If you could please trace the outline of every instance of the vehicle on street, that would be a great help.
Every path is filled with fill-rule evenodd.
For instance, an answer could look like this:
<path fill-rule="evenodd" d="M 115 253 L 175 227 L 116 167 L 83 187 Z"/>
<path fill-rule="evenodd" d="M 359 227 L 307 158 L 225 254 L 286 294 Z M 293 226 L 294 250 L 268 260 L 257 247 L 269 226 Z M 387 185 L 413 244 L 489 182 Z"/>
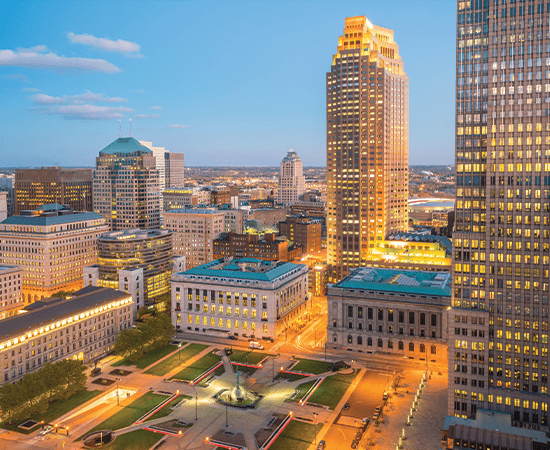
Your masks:
<path fill-rule="evenodd" d="M 249 348 L 252 349 L 264 350 L 264 347 L 257 341 L 251 341 L 249 344 Z"/>
<path fill-rule="evenodd" d="M 343 410 L 348 410 L 350 408 L 350 404 L 349 403 L 345 403 L 343 407 Z"/>
<path fill-rule="evenodd" d="M 384 401 L 388 400 L 389 396 L 390 395 L 386 392 L 385 391 L 383 395 L 383 399 Z"/>
<path fill-rule="evenodd" d="M 326 444 L 325 440 L 321 440 L 320 442 L 319 440 L 319 443 L 317 447 L 317 450 L 324 450 L 326 446 Z"/>
<path fill-rule="evenodd" d="M 362 420 L 362 424 L 364 425 L 368 425 L 370 421 L 371 420 L 366 417 L 365 416 Z"/>
<path fill-rule="evenodd" d="M 49 425 L 47 425 L 40 431 L 39 435 L 41 436 L 45 436 L 47 434 L 51 433 L 53 431 L 53 427 Z"/>
<path fill-rule="evenodd" d="M 228 334 L 227 339 L 233 340 L 237 340 L 237 337 L 233 335 L 229 335 Z"/>

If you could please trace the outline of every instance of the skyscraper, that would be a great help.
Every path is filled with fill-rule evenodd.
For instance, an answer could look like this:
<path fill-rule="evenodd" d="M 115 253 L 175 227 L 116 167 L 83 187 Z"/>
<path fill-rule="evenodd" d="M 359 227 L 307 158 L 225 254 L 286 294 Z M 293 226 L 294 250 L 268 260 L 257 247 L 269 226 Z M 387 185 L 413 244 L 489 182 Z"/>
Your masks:
<path fill-rule="evenodd" d="M 361 266 L 377 242 L 384 240 L 388 234 L 407 230 L 408 170 L 408 78 L 391 30 L 374 25 L 364 16 L 346 18 L 343 35 L 339 37 L 337 52 L 332 59 L 331 71 L 327 73 L 327 194 L 328 199 L 327 218 L 329 281 L 333 283 L 347 275 L 350 269 Z"/>
<path fill-rule="evenodd" d="M 184 182 L 185 178 L 184 171 L 184 153 L 175 153 L 167 151 L 164 155 L 165 161 L 165 188 L 172 188 L 170 187 L 180 188 L 184 187 Z"/>
<path fill-rule="evenodd" d="M 550 110 L 547 105 L 550 88 L 549 8 L 539 1 L 457 1 L 456 84 L 456 208 L 454 242 L 454 296 L 449 321 L 452 328 L 449 345 L 455 349 L 449 352 L 449 414 L 461 417 L 473 417 L 479 408 L 508 412 L 516 423 L 548 425 L 548 344 L 550 168 Z"/>
<path fill-rule="evenodd" d="M 93 178 L 93 201 L 94 211 L 102 215 L 110 225 L 111 231 L 115 231 L 128 228 L 154 229 L 160 227 L 160 197 L 158 173 L 152 151 L 134 139 L 130 138 L 119 138 L 100 151 L 99 155 L 96 159 L 96 167 Z"/>
<path fill-rule="evenodd" d="M 281 163 L 280 168 L 278 195 L 277 199 L 278 203 L 287 204 L 294 204 L 305 192 L 305 178 L 303 174 L 303 168 L 301 160 L 295 151 L 290 150 Z"/>
<path fill-rule="evenodd" d="M 152 142 L 146 141 L 139 141 L 140 144 L 146 147 L 152 151 L 154 157 L 156 158 L 155 162 L 157 170 L 158 170 L 159 188 L 161 192 L 164 191 L 166 182 L 166 173 L 165 154 L 169 152 L 163 147 L 156 147 L 152 145 Z"/>

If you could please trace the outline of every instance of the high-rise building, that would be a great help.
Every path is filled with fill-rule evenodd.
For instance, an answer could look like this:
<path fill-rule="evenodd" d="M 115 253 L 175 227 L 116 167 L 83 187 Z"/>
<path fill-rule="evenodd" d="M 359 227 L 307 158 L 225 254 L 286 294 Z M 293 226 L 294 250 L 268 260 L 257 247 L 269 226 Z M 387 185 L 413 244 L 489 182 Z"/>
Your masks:
<path fill-rule="evenodd" d="M 92 211 L 92 169 L 79 169 L 55 167 L 36 169 L 17 169 L 15 173 L 15 215 L 19 214 L 24 210 L 36 210 L 40 205 L 57 203 L 68 206 L 76 211 Z"/>
<path fill-rule="evenodd" d="M 24 303 L 22 296 L 22 284 L 23 272 L 21 266 L 9 265 L 0 265 L 0 320 L 16 315 L 21 307 L 23 307 Z"/>
<path fill-rule="evenodd" d="M 152 142 L 146 141 L 139 141 L 140 144 L 146 147 L 151 150 L 155 159 L 156 163 L 156 167 L 158 171 L 159 186 L 159 190 L 162 192 L 164 190 L 166 182 L 166 176 L 165 155 L 168 151 L 163 147 L 156 147 L 152 145 Z"/>
<path fill-rule="evenodd" d="M 304 254 L 309 253 L 313 253 L 321 251 L 322 225 L 321 221 L 313 219 L 306 215 L 298 215 L 294 216 L 288 216 L 285 221 L 279 222 L 279 234 L 285 237 L 294 243 L 302 246 Z"/>
<path fill-rule="evenodd" d="M 137 140 L 131 138 L 119 138 L 100 151 L 99 155 L 96 159 L 96 167 L 93 178 L 94 193 L 93 200 L 94 211 L 102 215 L 107 221 L 113 231 L 129 228 L 154 229 L 160 227 L 160 208 L 159 174 L 156 166 L 155 157 L 150 149 L 142 145 Z"/>
<path fill-rule="evenodd" d="M 165 162 L 165 188 L 180 188 L 184 187 L 185 176 L 184 175 L 184 153 L 173 153 L 168 151 L 164 154 Z"/>
<path fill-rule="evenodd" d="M 550 122 L 548 105 L 550 51 L 549 30 L 550 10 L 539 1 L 457 1 L 456 82 L 456 211 L 453 238 L 453 297 L 450 315 L 450 347 L 455 349 L 449 356 L 449 415 L 473 419 L 478 408 L 510 413 L 513 423 L 527 427 L 540 427 L 548 432 L 548 337 L 550 233 L 550 149 Z"/>
<path fill-rule="evenodd" d="M 300 158 L 295 151 L 290 150 L 281 163 L 280 170 L 279 184 L 277 198 L 278 203 L 285 204 L 292 204 L 300 199 L 300 198 L 305 192 L 305 178 L 303 174 L 303 166 Z"/>
<path fill-rule="evenodd" d="M 329 283 L 334 283 L 346 276 L 350 269 L 364 265 L 370 251 L 390 233 L 407 230 L 408 216 L 407 210 L 408 192 L 408 80 L 392 30 L 374 25 L 364 16 L 346 18 L 343 35 L 339 37 L 337 51 L 333 57 L 331 69 L 326 78 L 327 112 L 327 228 Z"/>

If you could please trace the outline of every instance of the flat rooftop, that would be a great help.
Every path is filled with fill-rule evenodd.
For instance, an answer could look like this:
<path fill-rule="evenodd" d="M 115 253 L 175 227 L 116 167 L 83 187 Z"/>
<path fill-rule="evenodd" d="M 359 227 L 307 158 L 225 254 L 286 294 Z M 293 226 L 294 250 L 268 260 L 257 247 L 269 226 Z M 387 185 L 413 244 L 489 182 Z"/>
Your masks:
<path fill-rule="evenodd" d="M 117 241 L 122 240 L 126 241 L 137 240 L 141 240 L 149 238 L 164 236 L 174 233 L 170 230 L 166 229 L 151 229 L 147 230 L 143 229 L 135 228 L 133 229 L 124 229 L 124 230 L 108 232 L 101 235 L 99 239 L 102 241 L 109 240 Z"/>
<path fill-rule="evenodd" d="M 104 219 L 101 215 L 93 212 L 75 212 L 72 214 L 68 214 L 56 216 L 13 216 L 9 217 L 0 223 L 5 224 L 36 226 L 41 226 L 58 225 L 67 223 L 71 223 L 83 221 Z"/>
<path fill-rule="evenodd" d="M 452 278 L 450 272 L 440 272 L 386 269 L 384 268 L 365 267 L 352 270 L 350 274 L 340 281 L 332 286 L 348 290 L 353 289 L 412 294 L 432 296 L 439 296 L 450 297 Z"/>
<path fill-rule="evenodd" d="M 175 209 L 168 211 L 165 212 L 165 214 L 168 213 L 193 214 L 202 215 L 208 215 L 225 214 L 225 212 L 217 210 L 205 209 L 204 209 L 182 208 L 180 209 Z"/>

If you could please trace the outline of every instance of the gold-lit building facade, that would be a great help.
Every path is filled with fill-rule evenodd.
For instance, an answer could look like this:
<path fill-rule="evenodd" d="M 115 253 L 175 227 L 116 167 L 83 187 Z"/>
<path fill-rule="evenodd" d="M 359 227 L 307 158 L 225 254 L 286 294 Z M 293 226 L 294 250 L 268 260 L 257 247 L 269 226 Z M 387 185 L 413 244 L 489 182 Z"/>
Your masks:
<path fill-rule="evenodd" d="M 346 276 L 351 268 L 362 266 L 377 243 L 384 240 L 388 234 L 407 230 L 408 222 L 407 202 L 408 198 L 408 79 L 392 30 L 374 25 L 364 16 L 346 18 L 343 35 L 339 37 L 337 53 L 333 56 L 331 70 L 326 76 L 327 116 L 327 224 L 329 283 L 334 283 Z"/>

